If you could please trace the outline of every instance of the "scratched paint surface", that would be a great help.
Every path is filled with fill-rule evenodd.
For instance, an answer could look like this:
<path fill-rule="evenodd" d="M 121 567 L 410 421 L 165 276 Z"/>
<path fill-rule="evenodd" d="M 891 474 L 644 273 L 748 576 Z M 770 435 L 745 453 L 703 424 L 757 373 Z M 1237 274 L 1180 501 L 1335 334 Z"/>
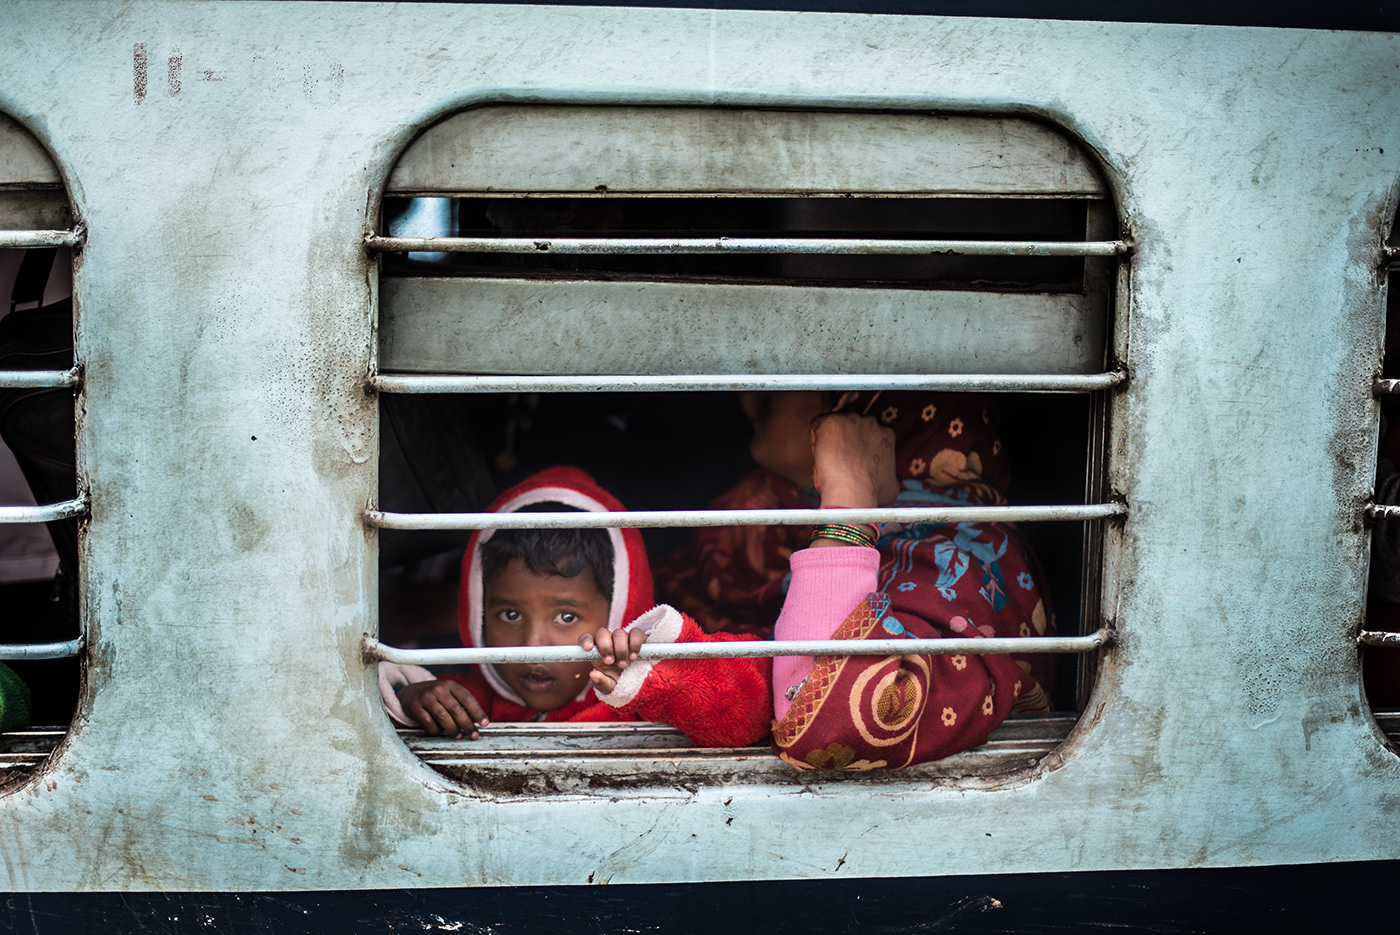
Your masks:
<path fill-rule="evenodd" d="M 1270 864 L 1391 857 L 1400 845 L 1400 759 L 1384 748 L 1360 697 L 1353 637 L 1360 617 L 1366 545 L 1357 510 L 1372 485 L 1376 412 L 1367 387 L 1379 359 L 1382 296 L 1374 261 L 1400 177 L 1400 43 L 1371 34 L 998 20 L 431 5 L 9 3 L 0 6 L 0 39 L 44 54 L 0 60 L 0 105 L 52 151 L 89 233 L 75 280 L 86 387 L 79 461 L 94 502 L 87 547 L 88 692 L 68 744 L 39 779 L 0 800 L 0 856 L 10 890 L 274 889 L 651 882 Z M 370 363 L 376 283 L 360 241 L 393 160 L 423 127 L 474 102 L 493 100 L 906 109 L 1032 114 L 1061 123 L 1102 160 L 1137 248 L 1121 342 L 1133 379 L 1115 404 L 1111 478 L 1131 506 L 1105 601 L 1121 634 L 1078 733 L 1039 770 L 1007 780 L 928 785 L 687 788 L 685 780 L 621 795 L 494 799 L 453 787 L 397 744 L 356 648 L 376 594 L 374 543 L 357 518 L 376 489 L 377 407 L 359 388 Z"/>

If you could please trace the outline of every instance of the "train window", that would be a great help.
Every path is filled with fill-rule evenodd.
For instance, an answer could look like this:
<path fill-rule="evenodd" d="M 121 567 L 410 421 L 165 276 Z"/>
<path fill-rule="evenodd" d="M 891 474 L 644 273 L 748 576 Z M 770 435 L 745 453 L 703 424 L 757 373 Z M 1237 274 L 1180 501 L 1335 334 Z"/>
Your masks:
<path fill-rule="evenodd" d="M 1387 281 L 1381 375 L 1376 384 L 1381 413 L 1372 517 L 1371 562 L 1367 596 L 1366 619 L 1361 637 L 1362 671 L 1365 695 L 1380 728 L 1394 744 L 1400 744 L 1400 291 Z M 1382 253 L 1386 270 L 1395 270 L 1400 253 L 1400 241 L 1394 228 Z"/>
<path fill-rule="evenodd" d="M 1012 716 L 980 747 L 905 771 L 905 777 L 996 773 L 1034 764 L 1067 736 L 1092 687 L 1098 650 L 1108 639 L 1100 604 L 1102 557 L 1123 510 L 1105 491 L 1109 396 L 1123 378 L 1113 367 L 1113 310 L 1126 253 L 1108 191 L 1091 160 L 1063 133 L 1029 120 L 952 115 L 614 107 L 494 106 L 461 113 L 431 128 L 409 147 L 389 178 L 378 229 L 367 240 L 381 258 L 376 374 L 382 417 L 380 501 L 367 520 L 380 531 L 381 634 L 366 645 L 368 658 L 443 666 L 527 659 L 523 647 L 457 648 L 456 577 L 469 531 L 511 524 L 485 509 L 493 495 L 544 467 L 564 463 L 584 468 L 634 512 L 609 516 L 618 526 L 640 526 L 652 565 L 671 571 L 690 527 L 759 521 L 700 509 L 751 468 L 749 428 L 736 395 L 745 390 L 995 392 L 1007 451 L 1020 454 L 1010 505 L 970 509 L 940 504 L 903 509 L 900 519 L 945 522 L 996 518 L 1021 522 L 1055 598 L 1059 638 L 1041 638 L 1049 697 L 1036 716 Z M 526 792 L 697 781 L 800 782 L 802 774 L 761 748 L 698 749 L 664 724 L 495 724 L 470 744 L 403 731 L 409 746 L 436 769 L 470 784 Z M 646 648 L 658 658 L 689 658 L 693 644 Z M 510 521 L 585 526 L 578 513 Z M 814 518 L 796 510 L 761 521 L 809 525 Z"/>
<path fill-rule="evenodd" d="M 40 765 L 65 732 L 77 700 L 80 675 L 77 658 L 81 634 L 78 594 L 79 519 L 86 511 L 79 492 L 76 462 L 74 391 L 78 384 L 73 348 L 72 250 L 81 240 L 59 172 L 39 142 L 19 124 L 0 114 L 0 605 L 6 609 L 0 617 L 0 790 L 15 786 Z"/>

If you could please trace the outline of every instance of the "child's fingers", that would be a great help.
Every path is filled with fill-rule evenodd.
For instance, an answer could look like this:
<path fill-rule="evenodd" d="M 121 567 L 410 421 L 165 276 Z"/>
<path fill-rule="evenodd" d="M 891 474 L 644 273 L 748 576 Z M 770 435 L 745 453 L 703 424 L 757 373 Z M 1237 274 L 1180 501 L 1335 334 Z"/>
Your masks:
<path fill-rule="evenodd" d="M 599 628 L 594 637 L 601 661 L 607 665 L 612 665 L 615 661 L 612 632 L 605 628 Z"/>
<path fill-rule="evenodd" d="M 465 710 L 472 725 L 488 726 L 489 721 L 482 707 L 468 689 L 454 681 L 448 681 L 448 685 L 452 694 Z"/>
<path fill-rule="evenodd" d="M 584 651 L 588 652 L 593 650 L 595 644 L 592 635 L 586 633 L 579 638 L 578 644 Z"/>
<path fill-rule="evenodd" d="M 439 698 L 434 698 L 425 701 L 424 708 L 440 731 L 451 736 L 460 736 L 462 731 L 458 724 L 456 719 Z M 439 731 L 430 731 L 435 734 Z"/>
<path fill-rule="evenodd" d="M 458 738 L 468 732 L 475 732 L 475 722 L 452 689 L 457 687 L 454 682 L 444 681 L 439 691 L 435 692 L 433 697 L 438 707 L 434 713 L 446 732 Z"/>
<path fill-rule="evenodd" d="M 590 678 L 595 686 L 604 694 L 610 693 L 616 687 L 616 679 L 599 669 L 595 669 L 590 672 Z"/>
<path fill-rule="evenodd" d="M 443 707 L 452 721 L 450 730 L 453 735 L 459 737 L 471 732 L 474 738 L 477 733 L 474 720 L 464 706 L 454 697 L 449 697 L 442 702 Z"/>
<path fill-rule="evenodd" d="M 637 658 L 637 654 L 633 645 L 635 634 L 641 631 L 619 630 L 612 633 L 613 647 L 613 654 L 620 669 L 625 669 L 631 661 Z"/>
<path fill-rule="evenodd" d="M 420 728 L 430 735 L 435 736 L 441 732 L 434 717 L 428 711 L 425 706 L 418 704 L 411 707 L 405 707 L 405 711 Z"/>
<path fill-rule="evenodd" d="M 638 658 L 640 649 L 647 639 L 647 634 L 643 631 L 639 629 L 628 629 L 627 634 L 628 646 L 627 650 L 629 658 L 634 660 Z"/>

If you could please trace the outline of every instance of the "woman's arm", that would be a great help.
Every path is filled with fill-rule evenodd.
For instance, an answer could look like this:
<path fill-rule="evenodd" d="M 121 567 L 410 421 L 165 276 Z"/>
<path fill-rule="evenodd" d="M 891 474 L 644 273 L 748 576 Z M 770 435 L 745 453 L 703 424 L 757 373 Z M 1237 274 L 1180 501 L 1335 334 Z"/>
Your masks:
<path fill-rule="evenodd" d="M 880 556 L 875 548 L 851 547 L 835 540 L 818 540 L 816 545 L 829 545 L 833 547 L 809 548 L 793 554 L 791 562 L 792 578 L 785 602 L 774 631 L 776 640 L 829 640 L 848 615 L 876 590 Z M 811 671 L 815 660 L 810 656 L 775 657 L 773 664 L 773 702 L 775 718 L 782 720 L 796 693 Z"/>
<path fill-rule="evenodd" d="M 773 635 L 776 640 L 829 640 L 843 621 L 876 588 L 880 558 L 876 548 L 852 545 L 848 540 L 816 535 L 807 549 L 793 554 L 791 562 L 792 579 Z M 826 413 L 811 421 L 810 438 L 813 460 L 813 483 L 820 494 L 822 508 L 869 508 L 893 501 L 900 491 L 895 471 L 893 432 L 872 418 L 850 413 Z M 773 699 L 775 716 L 781 720 L 813 666 L 814 657 L 776 657 L 773 670 Z"/>

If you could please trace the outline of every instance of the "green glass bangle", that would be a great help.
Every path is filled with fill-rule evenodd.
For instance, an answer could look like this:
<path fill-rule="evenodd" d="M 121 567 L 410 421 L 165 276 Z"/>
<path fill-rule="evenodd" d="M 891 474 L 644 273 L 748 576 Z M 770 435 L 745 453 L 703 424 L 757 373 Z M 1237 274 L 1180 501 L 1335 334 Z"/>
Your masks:
<path fill-rule="evenodd" d="M 861 547 L 874 548 L 877 540 L 867 527 L 844 524 L 824 524 L 815 527 L 810 537 L 809 544 L 820 538 L 826 538 Z"/>

